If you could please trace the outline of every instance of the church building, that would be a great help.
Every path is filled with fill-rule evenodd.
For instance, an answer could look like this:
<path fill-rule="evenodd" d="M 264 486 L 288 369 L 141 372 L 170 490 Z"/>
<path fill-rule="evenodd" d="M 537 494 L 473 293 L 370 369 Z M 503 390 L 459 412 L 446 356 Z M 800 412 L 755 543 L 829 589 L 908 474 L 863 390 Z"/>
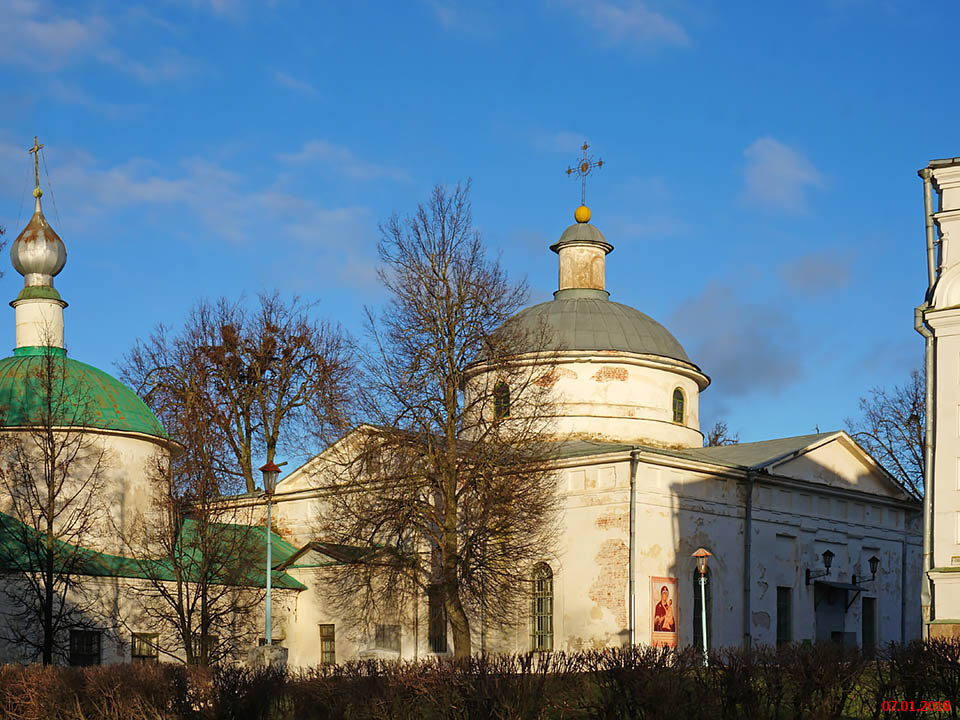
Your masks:
<path fill-rule="evenodd" d="M 533 327 L 546 321 L 559 354 L 555 371 L 556 426 L 555 465 L 557 488 L 563 499 L 561 540 L 530 569 L 530 611 L 510 629 L 476 627 L 474 645 L 491 651 L 574 650 L 638 643 L 702 646 L 701 596 L 695 551 L 708 550 L 704 598 L 708 647 L 829 640 L 868 647 L 918 638 L 921 631 L 919 585 L 921 538 L 921 504 L 845 432 L 839 431 L 706 448 L 699 423 L 699 395 L 711 381 L 668 330 L 643 312 L 611 300 L 605 282 L 605 260 L 614 249 L 582 205 L 551 250 L 559 256 L 559 285 L 553 300 L 524 309 L 515 320 Z M 278 624 L 293 664 L 310 665 L 335 652 L 337 660 L 368 655 L 411 658 L 452 649 L 431 631 L 429 597 L 413 606 L 405 622 L 357 630 L 325 611 L 321 597 L 308 591 L 298 597 L 296 611 Z M 319 458 L 290 473 L 276 488 L 278 525 L 295 546 L 310 543 L 319 494 L 315 489 Z M 310 569 L 292 564 L 285 570 L 310 587 Z"/>
<path fill-rule="evenodd" d="M 641 311 L 615 301 L 606 287 L 605 261 L 614 248 L 583 205 L 550 249 L 557 255 L 559 282 L 553 299 L 522 310 L 516 322 L 551 327 L 556 347 L 554 474 L 562 503 L 560 541 L 529 568 L 529 602 L 513 627 L 488 628 L 476 621 L 474 647 L 492 652 L 567 651 L 638 643 L 676 646 L 703 645 L 703 612 L 708 648 L 827 640 L 868 647 L 920 637 L 921 504 L 845 432 L 839 431 L 706 448 L 699 418 L 700 393 L 708 390 L 710 378 L 666 328 Z M 36 212 L 11 248 L 11 260 L 25 283 L 13 301 L 16 339 L 13 356 L 0 361 L 0 400 L 8 409 L 2 429 L 10 437 L 35 419 L 36 388 L 27 383 L 31 367 L 52 354 L 65 360 L 68 374 L 93 387 L 92 400 L 76 426 L 112 457 L 101 483 L 105 506 L 101 524 L 90 528 L 80 543 L 94 554 L 86 572 L 100 575 L 103 615 L 77 629 L 78 658 L 108 663 L 135 659 L 144 641 L 116 618 L 125 612 L 123 587 L 139 582 L 110 528 L 122 528 L 130 512 L 150 506 L 147 465 L 174 442 L 140 398 L 108 374 L 64 356 L 63 302 L 52 283 L 67 259 L 63 243 L 43 217 L 38 192 Z M 347 561 L 317 539 L 312 519 L 323 500 L 316 481 L 327 450 L 280 480 L 273 498 L 274 588 L 273 642 L 286 648 L 290 665 L 307 666 L 362 657 L 417 658 L 453 652 L 442 617 L 439 625 L 429 597 L 417 597 L 398 619 L 364 628 L 327 610 L 319 586 L 318 565 Z M 936 559 L 936 587 L 957 587 L 955 609 L 942 589 L 937 612 L 960 619 L 960 573 L 951 574 L 959 541 L 960 499 L 953 510 L 938 506 L 938 538 L 947 548 Z M 934 170 L 942 187 L 953 187 L 958 198 L 937 218 L 944 229 L 950 212 L 960 218 L 960 166 Z M 0 582 L 9 585 L 23 568 L 11 560 L 16 543 L 0 544 Z M 933 327 L 960 327 L 958 301 L 943 289 L 943 321 L 928 316 Z M 24 520 L 11 517 L 17 498 L 0 496 L 0 521 L 8 528 Z M 956 496 L 959 451 L 941 460 Z M 944 283 L 956 268 L 944 233 Z M 702 597 L 696 556 L 698 549 L 708 553 Z M 957 431 L 943 421 L 944 442 L 957 444 Z M 265 520 L 262 496 L 244 499 Z M 0 646 L 0 660 L 17 658 L 15 648 Z M 74 312 L 109 313 L 109 308 L 74 308 Z M 14 621 L 0 612 L 0 624 Z"/>

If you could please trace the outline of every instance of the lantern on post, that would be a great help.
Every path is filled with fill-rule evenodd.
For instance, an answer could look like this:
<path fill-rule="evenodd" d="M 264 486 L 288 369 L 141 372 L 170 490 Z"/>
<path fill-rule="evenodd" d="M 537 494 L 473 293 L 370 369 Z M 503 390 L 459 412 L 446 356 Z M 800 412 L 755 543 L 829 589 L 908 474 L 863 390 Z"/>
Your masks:
<path fill-rule="evenodd" d="M 277 479 L 281 468 L 272 462 L 268 462 L 260 468 L 263 477 L 264 489 L 267 502 L 266 552 L 266 598 L 265 621 L 265 644 L 272 645 L 272 571 L 271 514 L 272 498 L 276 488 Z"/>
<path fill-rule="evenodd" d="M 700 577 L 701 605 L 702 638 L 703 644 L 703 658 L 705 667 L 709 665 L 707 634 L 707 621 L 705 597 L 705 592 L 707 565 L 707 558 L 713 554 L 701 547 L 690 556 L 696 558 L 697 567 Z"/>

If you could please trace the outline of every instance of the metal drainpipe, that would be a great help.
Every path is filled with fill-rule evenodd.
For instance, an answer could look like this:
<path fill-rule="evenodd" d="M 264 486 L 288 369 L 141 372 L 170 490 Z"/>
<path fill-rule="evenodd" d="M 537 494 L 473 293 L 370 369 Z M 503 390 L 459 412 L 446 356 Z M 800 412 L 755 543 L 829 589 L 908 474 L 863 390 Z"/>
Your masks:
<path fill-rule="evenodd" d="M 752 497 L 756 471 L 750 468 L 747 472 L 747 482 L 744 527 L 744 560 L 743 583 L 743 636 L 745 649 L 750 650 L 752 646 L 752 635 L 750 629 L 751 603 L 751 562 L 752 540 Z"/>
<path fill-rule="evenodd" d="M 935 618 L 934 598 L 928 572 L 933 566 L 932 548 L 933 542 L 933 520 L 932 511 L 933 495 L 932 480 L 934 457 L 934 449 L 933 442 L 935 430 L 934 419 L 934 392 L 935 382 L 933 357 L 934 353 L 934 337 L 925 319 L 925 313 L 928 306 L 926 302 L 915 309 L 915 330 L 925 338 L 925 405 L 923 503 L 923 516 L 921 604 L 928 608 L 927 623 Z M 928 625 L 923 626 L 923 637 L 927 637 Z"/>
<path fill-rule="evenodd" d="M 924 183 L 924 214 L 928 275 L 928 287 L 924 304 L 915 309 L 915 330 L 925 338 L 925 418 L 923 498 L 923 533 L 921 599 L 922 608 L 927 607 L 927 622 L 935 618 L 933 591 L 928 573 L 933 566 L 932 548 L 933 544 L 933 521 L 932 510 L 933 494 L 932 481 L 934 457 L 933 443 L 935 430 L 934 405 L 935 374 L 934 363 L 934 336 L 926 321 L 925 315 L 933 299 L 932 294 L 939 272 L 936 256 L 932 193 L 932 171 L 927 167 L 917 171 Z M 922 631 L 923 638 L 928 638 L 928 625 L 924 624 Z"/>
<path fill-rule="evenodd" d="M 924 168 L 918 171 L 918 175 L 923 179 L 924 187 L 926 246 L 928 269 L 928 292 L 936 282 L 937 265 L 935 253 L 935 244 L 932 202 L 932 171 L 928 168 Z"/>
<path fill-rule="evenodd" d="M 629 625 L 629 641 L 631 645 L 636 645 L 635 596 L 635 533 L 636 475 L 638 464 L 637 454 L 639 450 L 635 448 L 631 450 L 630 467 L 629 526 L 628 593 L 629 601 L 628 615 Z"/>
<path fill-rule="evenodd" d="M 908 524 L 905 510 L 904 515 L 904 535 L 901 539 L 901 573 L 900 588 L 901 602 L 900 631 L 901 637 L 900 641 L 901 645 L 906 645 L 906 594 L 905 590 L 907 583 L 906 579 L 907 567 L 906 553 L 907 551 L 907 534 Z"/>

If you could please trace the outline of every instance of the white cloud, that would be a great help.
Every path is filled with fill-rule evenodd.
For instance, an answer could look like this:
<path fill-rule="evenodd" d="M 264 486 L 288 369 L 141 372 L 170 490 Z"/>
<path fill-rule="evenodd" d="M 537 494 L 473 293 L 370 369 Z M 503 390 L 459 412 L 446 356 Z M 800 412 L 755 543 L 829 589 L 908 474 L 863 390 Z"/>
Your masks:
<path fill-rule="evenodd" d="M 626 42 L 644 46 L 660 44 L 685 46 L 691 43 L 688 35 L 679 23 L 654 10 L 649 9 L 648 4 L 639 0 L 627 0 L 627 2 L 616 2 L 605 0 L 560 0 L 562 4 L 573 9 L 578 15 L 613 42 Z"/>
<path fill-rule="evenodd" d="M 312 96 L 316 96 L 318 93 L 315 87 L 308 82 L 296 79 L 278 70 L 275 74 L 276 81 L 281 85 L 302 94 Z"/>
<path fill-rule="evenodd" d="M 425 0 L 435 18 L 440 25 L 448 30 L 464 31 L 470 34 L 478 35 L 489 34 L 496 25 L 491 16 L 496 12 L 490 2 L 455 0 Z"/>
<path fill-rule="evenodd" d="M 177 51 L 169 48 L 160 51 L 156 59 L 146 60 L 131 56 L 109 43 L 109 38 L 120 30 L 100 15 L 68 17 L 60 13 L 58 7 L 43 0 L 10 0 L 0 3 L 0 63 L 23 66 L 37 72 L 52 72 L 86 59 L 109 66 L 142 82 L 152 82 L 178 77 L 196 68 Z M 123 22 L 158 22 L 142 13 L 129 12 L 121 16 Z"/>
<path fill-rule="evenodd" d="M 196 65 L 192 63 L 180 53 L 174 50 L 165 50 L 162 58 L 152 62 L 144 62 L 137 60 L 114 48 L 105 48 L 96 54 L 97 59 L 119 71 L 147 84 L 172 79 L 186 74 L 188 69 L 196 72 Z"/>
<path fill-rule="evenodd" d="M 122 114 L 124 110 L 131 109 L 121 105 L 101 100 L 92 96 L 78 86 L 66 83 L 61 80 L 55 78 L 42 87 L 54 98 L 62 103 L 80 106 L 99 113 L 110 118 L 115 118 Z"/>
<path fill-rule="evenodd" d="M 104 18 L 93 16 L 81 18 L 63 16 L 38 0 L 9 0 L 0 5 L 0 61 L 23 65 L 36 70 L 47 71 L 60 67 L 73 58 L 95 50 L 109 33 L 110 25 Z"/>
<path fill-rule="evenodd" d="M 311 140 L 306 143 L 298 153 L 280 155 L 282 161 L 291 165 L 304 165 L 321 164 L 329 167 L 354 180 L 365 180 L 386 179 L 398 181 L 410 181 L 408 173 L 402 169 L 360 160 L 350 150 L 322 140 Z"/>
<path fill-rule="evenodd" d="M 784 263 L 779 269 L 779 274 L 791 291 L 811 296 L 823 296 L 847 287 L 851 281 L 851 272 L 852 258 L 841 251 L 827 250 L 808 254 Z"/>
<path fill-rule="evenodd" d="M 683 302 L 672 315 L 668 326 L 680 337 L 693 339 L 685 346 L 690 358 L 712 377 L 714 384 L 711 394 L 723 400 L 759 392 L 778 392 L 800 379 L 804 371 L 799 359 L 809 354 L 792 319 L 775 303 L 747 298 L 740 289 L 731 284 L 710 282 L 699 295 Z"/>
<path fill-rule="evenodd" d="M 549 152 L 566 153 L 575 159 L 578 154 L 586 137 L 583 133 L 565 130 L 557 131 L 536 131 L 532 137 L 532 144 L 537 148 Z"/>
<path fill-rule="evenodd" d="M 240 243 L 258 240 L 265 227 L 305 244 L 316 245 L 357 239 L 362 225 L 374 227 L 365 207 L 325 208 L 310 198 L 288 193 L 271 185 L 274 179 L 259 187 L 251 187 L 246 176 L 203 158 L 188 158 L 181 161 L 179 172 L 163 172 L 151 162 L 137 159 L 105 167 L 89 154 L 82 151 L 58 149 L 57 159 L 50 168 L 58 196 L 71 198 L 71 221 L 78 225 L 92 225 L 105 215 L 122 208 L 144 209 L 173 207 L 195 214 L 203 227 L 205 236 Z M 4 168 L 29 165 L 26 149 L 0 141 L 0 189 L 13 188 L 20 180 L 2 172 Z"/>
<path fill-rule="evenodd" d="M 764 137 L 756 140 L 743 152 L 746 159 L 744 199 L 748 202 L 770 208 L 798 212 L 805 212 L 807 205 L 807 190 L 824 186 L 825 178 L 803 153 L 784 144 L 771 137 Z"/>

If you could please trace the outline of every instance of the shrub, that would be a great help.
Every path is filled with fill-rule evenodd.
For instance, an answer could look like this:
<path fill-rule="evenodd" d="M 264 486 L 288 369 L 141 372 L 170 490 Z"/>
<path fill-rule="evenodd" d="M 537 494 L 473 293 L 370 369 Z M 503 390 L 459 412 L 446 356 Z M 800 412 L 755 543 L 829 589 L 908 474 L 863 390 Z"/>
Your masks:
<path fill-rule="evenodd" d="M 920 716 L 898 708 L 884 710 L 883 701 L 957 700 L 960 695 L 960 642 L 940 640 L 888 646 L 873 658 L 835 645 L 793 645 L 781 648 L 726 649 L 711 654 L 709 667 L 703 667 L 701 654 L 693 648 L 673 649 L 642 646 L 570 653 L 477 656 L 468 659 L 434 658 L 416 662 L 367 660 L 294 672 L 269 668 L 223 667 L 215 670 L 162 664 L 77 668 L 0 665 L 0 719 L 21 720 L 231 720 L 237 718 L 256 720 L 393 720 L 412 718 L 431 720 L 538 720 L 550 718 L 656 719 L 741 718 L 745 720 L 815 720 L 821 718 L 902 718 Z M 923 713 L 924 718 L 956 718 L 960 707 Z"/>

